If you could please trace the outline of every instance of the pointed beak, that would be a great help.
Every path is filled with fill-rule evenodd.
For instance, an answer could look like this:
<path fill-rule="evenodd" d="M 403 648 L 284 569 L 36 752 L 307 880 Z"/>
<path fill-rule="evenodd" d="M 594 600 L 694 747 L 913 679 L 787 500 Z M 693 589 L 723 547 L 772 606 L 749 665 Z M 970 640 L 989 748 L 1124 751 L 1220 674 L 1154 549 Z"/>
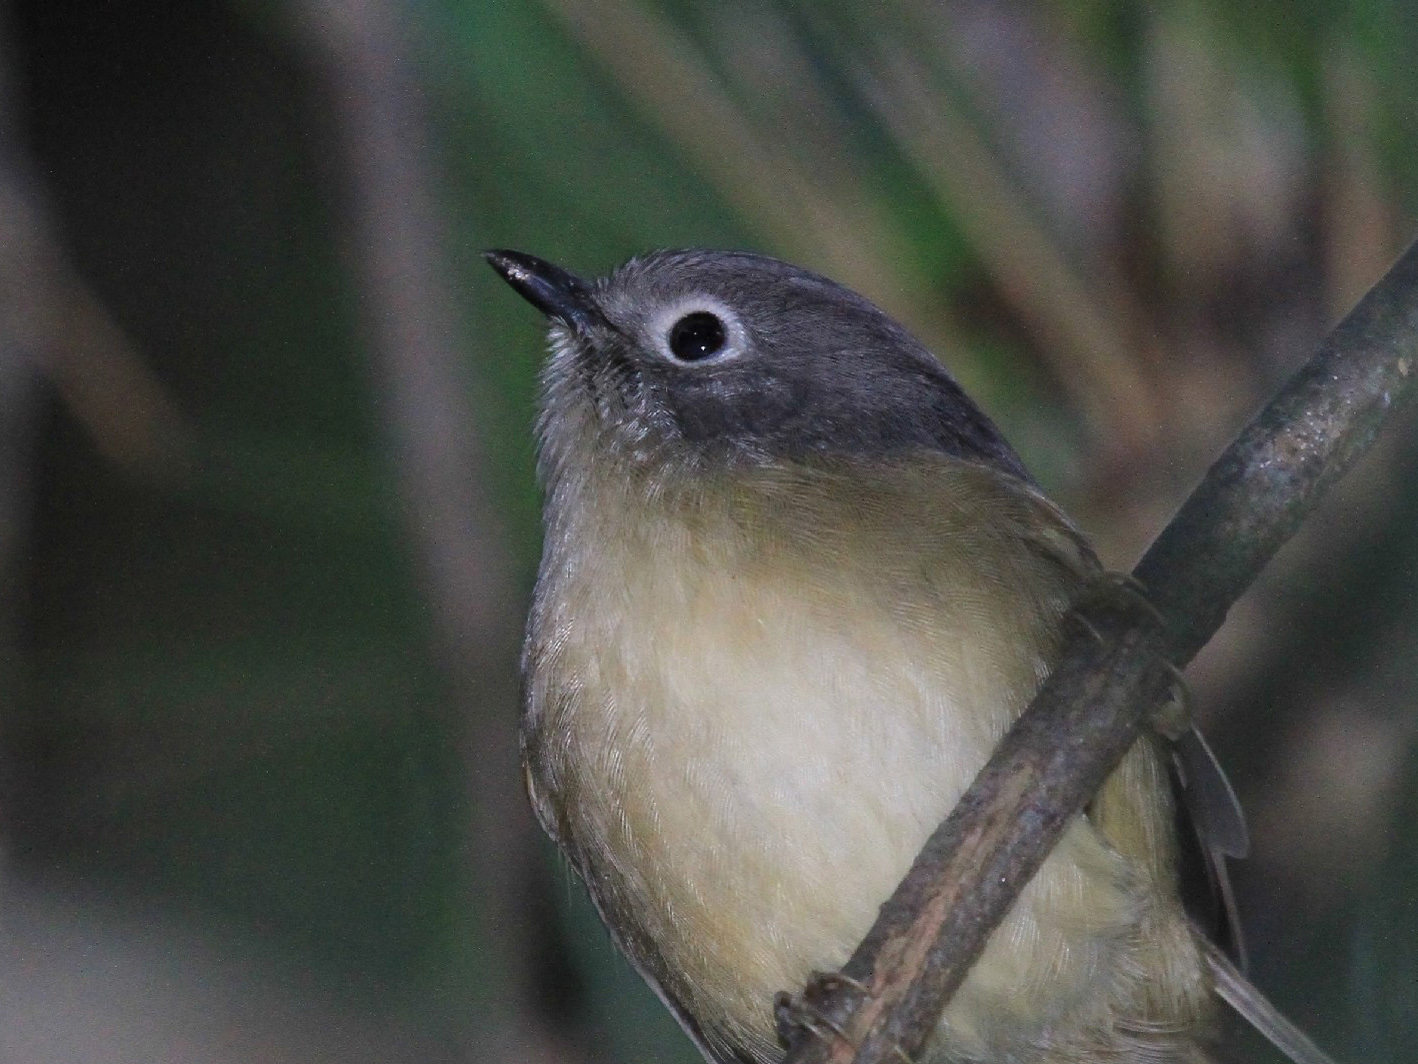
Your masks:
<path fill-rule="evenodd" d="M 584 334 L 597 327 L 608 327 L 608 323 L 593 297 L 591 286 L 575 274 L 529 254 L 507 250 L 490 250 L 483 253 L 485 260 L 515 291 L 547 316 L 559 320 L 577 332 Z"/>

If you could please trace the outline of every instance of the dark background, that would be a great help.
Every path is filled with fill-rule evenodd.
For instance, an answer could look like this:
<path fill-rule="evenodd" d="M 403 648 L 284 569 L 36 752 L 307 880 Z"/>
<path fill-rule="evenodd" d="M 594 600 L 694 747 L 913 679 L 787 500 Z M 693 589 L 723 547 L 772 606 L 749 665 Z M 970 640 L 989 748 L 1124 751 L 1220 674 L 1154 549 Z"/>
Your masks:
<path fill-rule="evenodd" d="M 530 424 L 541 337 L 540 320 L 479 262 L 482 247 L 513 246 L 592 275 L 653 246 L 747 247 L 789 258 L 858 287 L 937 349 L 1117 568 L 1128 568 L 1222 445 L 1411 237 L 1418 212 L 1418 17 L 1404 0 L 1027 4 L 577 0 L 25 2 L 7 4 L 0 27 L 0 585 L 0 1061 L 696 1060 L 689 1046 L 608 945 L 574 883 L 529 828 L 513 748 L 516 641 L 539 542 Z M 1418 453 L 1410 420 L 1397 427 L 1280 559 L 1190 673 L 1198 708 L 1251 813 L 1257 853 L 1238 870 L 1258 981 L 1344 1061 L 1399 1061 L 1418 1053 L 1418 568 Z"/>

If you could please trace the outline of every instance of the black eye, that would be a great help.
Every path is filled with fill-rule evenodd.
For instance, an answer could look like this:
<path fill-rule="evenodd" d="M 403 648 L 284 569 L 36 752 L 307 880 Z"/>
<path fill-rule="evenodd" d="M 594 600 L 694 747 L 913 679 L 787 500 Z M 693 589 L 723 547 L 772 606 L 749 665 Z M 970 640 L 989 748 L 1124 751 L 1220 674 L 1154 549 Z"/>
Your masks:
<path fill-rule="evenodd" d="M 668 346 L 674 356 L 683 361 L 692 362 L 711 357 L 723 349 L 727 339 L 725 324 L 715 315 L 705 310 L 685 315 L 673 325 L 668 335 Z"/>

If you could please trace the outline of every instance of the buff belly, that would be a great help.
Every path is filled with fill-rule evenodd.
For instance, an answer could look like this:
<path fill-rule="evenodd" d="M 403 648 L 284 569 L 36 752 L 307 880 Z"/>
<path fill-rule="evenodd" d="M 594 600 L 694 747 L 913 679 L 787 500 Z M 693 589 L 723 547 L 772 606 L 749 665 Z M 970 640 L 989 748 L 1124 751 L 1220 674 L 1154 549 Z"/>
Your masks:
<path fill-rule="evenodd" d="M 617 556 L 544 568 L 541 615 L 534 615 L 527 771 L 541 817 L 571 856 L 624 949 L 722 1058 L 780 1059 L 770 1006 L 775 992 L 800 988 L 812 970 L 832 970 L 844 963 L 930 833 L 949 811 L 1040 682 L 1073 587 L 1059 568 L 1022 549 L 1013 563 L 981 573 L 966 533 L 931 551 L 928 569 L 904 549 L 892 552 L 886 519 L 869 530 L 884 549 L 863 551 L 782 535 L 779 550 L 702 545 L 695 529 L 654 530 Z M 946 1011 L 933 1051 L 936 1059 L 1027 1062 L 1089 1060 L 1095 1051 L 1142 1046 L 1117 1060 L 1186 1061 L 1172 1036 L 1193 1025 L 1201 990 L 1186 925 L 1154 879 L 1166 864 L 1150 852 L 1125 853 L 1090 820 L 1080 816 L 1023 895 Z M 1161 845 L 1162 775 L 1150 748 L 1139 745 L 1110 784 L 1112 809 L 1151 828 L 1123 833 L 1145 848 Z M 1169 950 L 1184 954 L 1157 983 L 1157 956 Z"/>

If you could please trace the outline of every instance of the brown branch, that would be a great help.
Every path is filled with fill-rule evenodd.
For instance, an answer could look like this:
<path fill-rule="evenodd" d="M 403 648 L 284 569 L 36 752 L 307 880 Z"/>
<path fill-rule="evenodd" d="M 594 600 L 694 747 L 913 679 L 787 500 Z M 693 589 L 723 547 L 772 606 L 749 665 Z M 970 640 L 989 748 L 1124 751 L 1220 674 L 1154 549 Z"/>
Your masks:
<path fill-rule="evenodd" d="M 460 341 L 460 316 L 445 273 L 425 118 L 417 105 L 403 6 L 393 0 L 308 0 L 296 8 L 323 64 L 344 148 L 350 250 L 367 327 L 373 381 L 403 495 L 407 533 L 422 563 L 424 592 L 432 608 L 442 670 L 448 683 L 448 726 L 458 740 L 473 821 L 466 843 L 465 873 L 478 895 L 464 900 L 482 916 L 478 946 L 497 976 L 478 1015 L 469 1001 L 465 1049 L 468 1059 L 483 1061 L 565 1061 L 585 1058 L 542 1010 L 540 961 L 552 931 L 537 903 L 554 896 L 522 787 L 517 755 L 517 658 L 524 610 L 502 516 L 487 488 L 487 460 L 481 439 L 471 371 Z"/>
<path fill-rule="evenodd" d="M 790 1049 L 788 1062 L 887 1062 L 918 1054 L 992 932 L 1075 815 L 1138 737 L 1145 714 L 1167 694 L 1175 667 L 1187 662 L 1222 624 L 1227 611 L 1332 484 L 1364 453 L 1389 415 L 1412 400 L 1418 367 L 1418 244 L 1414 244 L 1218 460 L 1134 571 L 1158 611 L 1131 607 L 1126 596 L 1098 594 L 1081 605 L 1061 663 L 945 822 L 938 828 L 842 973 L 848 978 L 809 986 L 807 998 L 841 1037 L 822 1038 L 801 1030 Z"/>
<path fill-rule="evenodd" d="M 102 455 L 135 472 L 160 476 L 171 472 L 187 458 L 192 434 L 174 399 L 113 319 L 99 297 L 78 277 L 48 208 L 43 185 L 21 135 L 9 15 L 0 12 L 0 377 L 0 401 L 16 439 L 29 429 L 35 371 L 45 375 L 75 420 L 86 430 Z"/>
<path fill-rule="evenodd" d="M 173 397 L 115 322 L 99 297 L 77 276 L 53 226 L 31 164 L 18 144 L 5 144 L 0 169 L 0 319 L 14 353 L 45 375 L 71 414 L 106 458 L 143 475 L 162 477 L 184 465 L 191 447 L 191 430 Z"/>
<path fill-rule="evenodd" d="M 0 12 L 0 294 L 0 415 L 0 719 L 10 720 L 23 695 L 27 672 L 20 660 L 20 616 L 23 608 L 27 541 L 31 535 L 40 390 L 33 354 L 36 338 L 27 306 L 43 296 L 36 271 L 27 268 L 29 216 L 3 206 L 27 203 L 32 170 L 14 133 L 16 118 L 12 86 L 7 71 L 14 70 L 9 18 Z M 4 914 L 12 917 L 8 904 Z"/>

